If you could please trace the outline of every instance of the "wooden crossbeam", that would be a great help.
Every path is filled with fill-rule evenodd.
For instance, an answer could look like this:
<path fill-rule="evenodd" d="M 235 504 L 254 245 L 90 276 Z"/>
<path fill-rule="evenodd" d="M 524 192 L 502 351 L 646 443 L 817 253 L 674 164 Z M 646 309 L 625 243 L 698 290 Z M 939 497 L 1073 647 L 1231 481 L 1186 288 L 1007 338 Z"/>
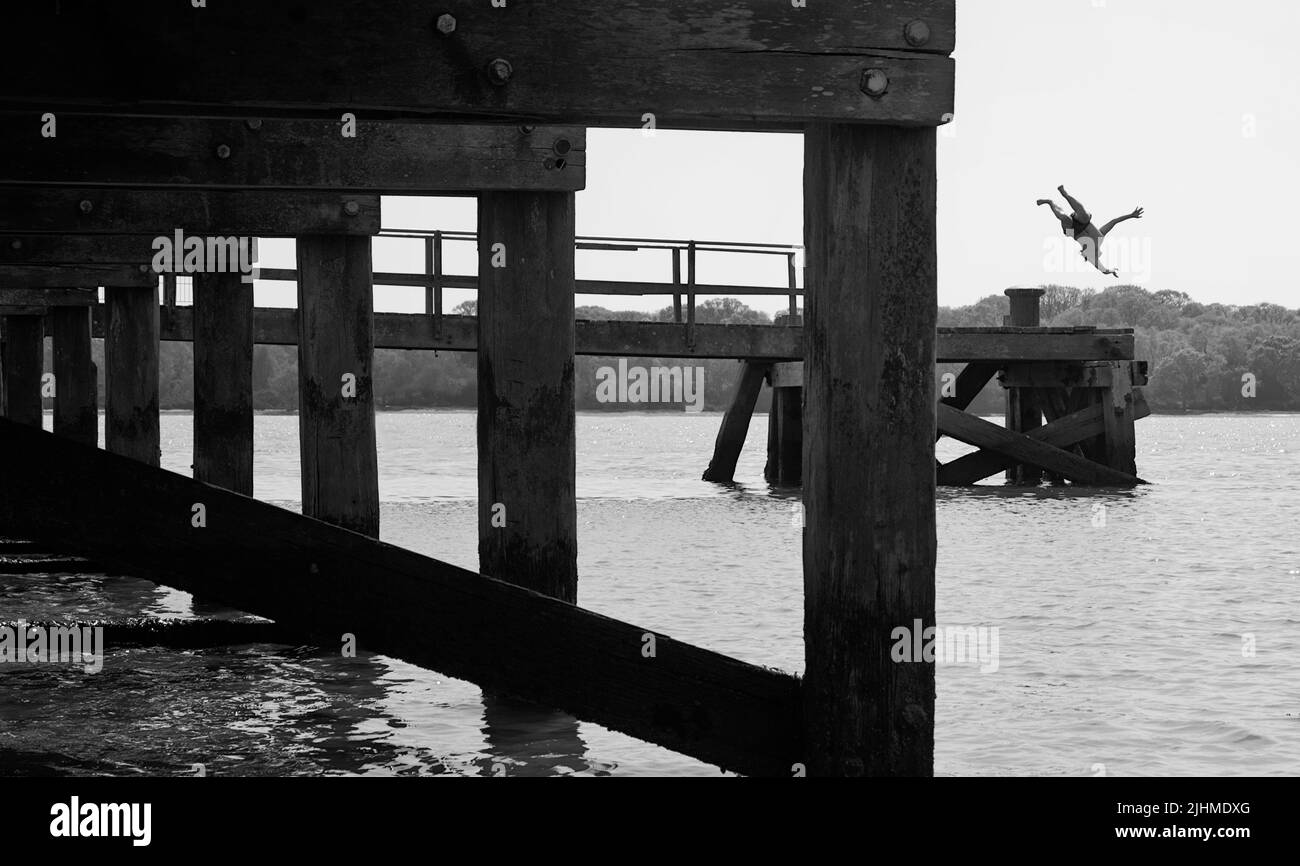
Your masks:
<path fill-rule="evenodd" d="M 157 285 L 159 277 L 148 264 L 143 262 L 135 265 L 64 265 L 20 265 L 0 264 L 0 286 L 32 289 L 78 287 L 89 288 L 103 286 L 137 287 L 144 288 Z"/>
<path fill-rule="evenodd" d="M 580 127 L 535 127 L 392 123 L 358 120 L 351 127 L 335 119 L 120 118 L 58 113 L 55 137 L 37 135 L 40 122 L 31 112 L 0 114 L 0 184 L 125 186 L 140 188 L 287 189 L 396 194 L 473 193 L 482 190 L 578 190 L 585 185 L 585 130 Z"/>
<path fill-rule="evenodd" d="M 1029 437 L 1061 449 L 1068 449 L 1076 444 L 1103 434 L 1104 426 L 1101 404 L 1093 404 L 1081 410 L 1052 419 L 1050 423 L 1028 432 Z M 939 466 L 937 483 L 942 486 L 969 486 L 1003 471 L 1017 461 L 995 451 L 981 450 Z M 1135 391 L 1135 419 L 1139 420 L 1150 415 L 1150 409 L 1141 391 Z"/>
<path fill-rule="evenodd" d="M 954 84 L 955 0 L 900 0 L 870 4 L 855 0 L 820 0 L 800 6 L 781 0 L 757 3 L 746 0 L 576 0 L 572 2 L 491 4 L 480 0 L 389 0 L 379 13 L 371 0 L 317 0 L 309 5 L 226 0 L 199 8 L 172 0 L 140 0 L 107 8 L 96 0 L 17 4 L 5 14 L 11 44 L 0 57 L 0 105 L 31 108 L 34 135 L 42 112 L 72 109 L 190 116 L 356 112 L 358 116 L 472 118 L 631 126 L 796 129 L 811 120 L 937 126 L 952 117 Z M 147 51 L 125 51 L 127 45 L 149 46 Z"/>
<path fill-rule="evenodd" d="M 0 232 L 20 233 L 160 235 L 180 228 L 191 234 L 240 235 L 264 237 L 294 237 L 311 234 L 350 235 L 376 235 L 380 229 L 380 199 L 378 195 L 283 191 L 128 190 L 124 189 L 4 187 L 0 190 Z"/>
<path fill-rule="evenodd" d="M 487 689 L 565 710 L 573 715 L 741 773 L 788 776 L 800 750 L 800 683 L 795 677 L 748 664 L 313 519 L 172 473 L 0 420 L 0 525 L 4 532 L 89 557 L 121 572 L 141 576 L 271 620 L 336 645 L 340 634 L 353 634 L 361 647 L 480 684 Z"/>
<path fill-rule="evenodd" d="M 17 233 L 0 234 L 0 264 L 133 264 L 151 261 L 154 253 L 152 239 L 146 235 L 17 234 Z"/>
<path fill-rule="evenodd" d="M 90 306 L 98 303 L 98 293 L 92 290 L 71 288 L 61 288 L 40 290 L 34 289 L 20 289 L 0 288 L 0 305 L 11 306 Z M 4 269 L 0 265 L 0 274 Z"/>
<path fill-rule="evenodd" d="M 946 435 L 965 443 L 1009 457 L 1011 463 L 1029 464 L 1058 474 L 1076 483 L 1092 486 L 1130 487 L 1145 483 L 1135 476 L 1093 462 L 1034 437 L 1007 429 L 943 404 L 938 405 L 938 427 Z"/>
<path fill-rule="evenodd" d="M 1005 388 L 1111 388 L 1114 381 L 1114 368 L 1108 363 L 1080 363 L 1057 362 L 1018 364 L 1008 367 L 999 378 Z M 1133 362 L 1132 367 L 1132 384 L 1139 387 L 1148 384 L 1146 362 Z"/>

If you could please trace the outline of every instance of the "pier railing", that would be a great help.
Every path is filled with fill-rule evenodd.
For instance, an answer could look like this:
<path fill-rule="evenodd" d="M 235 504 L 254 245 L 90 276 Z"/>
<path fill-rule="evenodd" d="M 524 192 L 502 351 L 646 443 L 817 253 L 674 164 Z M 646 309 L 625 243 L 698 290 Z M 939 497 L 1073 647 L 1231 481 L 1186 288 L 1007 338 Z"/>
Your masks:
<path fill-rule="evenodd" d="M 797 315 L 802 288 L 798 284 L 798 257 L 802 254 L 803 246 L 716 241 L 600 236 L 577 236 L 574 250 L 634 253 L 666 252 L 668 282 L 576 279 L 577 295 L 638 296 L 671 295 L 675 322 L 694 328 L 697 296 L 787 296 L 789 315 Z M 423 272 L 374 272 L 375 285 L 422 287 L 425 294 L 425 314 L 435 317 L 439 331 L 444 310 L 443 291 L 447 289 L 477 289 L 477 275 L 448 273 L 443 269 L 447 243 L 478 243 L 475 232 L 407 229 L 384 229 L 377 237 L 421 241 L 424 249 Z M 697 283 L 697 258 L 702 254 L 724 254 L 770 256 L 786 259 L 786 286 L 759 286 Z M 192 288 L 169 274 L 164 289 L 168 306 L 192 304 Z M 294 281 L 299 277 L 296 269 L 260 268 L 260 279 Z"/>

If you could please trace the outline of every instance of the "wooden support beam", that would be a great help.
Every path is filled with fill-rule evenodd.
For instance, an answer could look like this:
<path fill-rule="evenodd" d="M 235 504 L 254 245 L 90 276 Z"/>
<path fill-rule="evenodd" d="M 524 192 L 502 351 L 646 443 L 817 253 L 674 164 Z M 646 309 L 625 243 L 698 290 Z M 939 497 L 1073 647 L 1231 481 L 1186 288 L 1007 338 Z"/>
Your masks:
<path fill-rule="evenodd" d="M 0 235 L 0 262 L 7 265 L 18 264 L 94 265 L 111 264 L 137 265 L 143 262 L 151 262 L 154 254 L 152 238 L 144 235 L 97 235 L 5 233 Z"/>
<path fill-rule="evenodd" d="M 949 329 L 938 330 L 938 363 L 966 363 L 984 361 L 1007 363 L 1031 361 L 1050 361 L 1133 360 L 1135 345 L 1132 331 L 1105 331 L 1097 329 L 1017 329 L 1013 328 Z"/>
<path fill-rule="evenodd" d="M 965 366 L 957 376 L 954 396 L 942 398 L 940 402 L 963 411 L 975 400 L 991 380 L 998 372 L 998 365 L 990 363 L 972 363 Z M 936 442 L 944 435 L 936 430 Z"/>
<path fill-rule="evenodd" d="M 0 524 L 5 531 L 93 558 L 118 571 L 146 577 L 336 643 L 341 633 L 355 634 L 361 647 L 476 683 L 486 689 L 560 708 L 583 719 L 744 774 L 787 776 L 799 753 L 799 682 L 795 677 L 744 663 L 608 617 L 169 472 L 146 467 L 9 423 L 0 424 Z M 195 504 L 203 504 L 204 526 L 195 527 Z M 655 656 L 646 657 L 647 635 L 655 638 Z"/>
<path fill-rule="evenodd" d="M 95 374 L 92 358 L 91 311 L 84 306 L 61 306 L 53 308 L 50 315 L 53 333 L 53 361 L 55 380 L 53 426 L 54 434 L 91 447 L 98 445 L 98 413 Z"/>
<path fill-rule="evenodd" d="M 642 126 L 649 111 L 659 127 L 798 129 L 807 120 L 937 126 L 953 111 L 955 0 L 908 0 L 865 6 L 855 0 L 824 0 L 798 7 L 782 2 L 755 5 L 734 0 L 706 8 L 690 0 L 588 0 L 546 5 L 519 3 L 500 8 L 475 0 L 448 0 L 435 8 L 420 0 L 390 0 L 381 16 L 364 0 L 319 0 L 308 14 L 251 0 L 228 0 L 199 9 L 165 0 L 138 0 L 106 16 L 93 0 L 62 0 L 58 7 L 18 5 L 7 22 L 16 49 L 0 56 L 1 105 L 30 109 L 31 136 L 40 130 L 40 112 L 81 107 L 140 114 L 271 116 L 307 111 L 336 117 L 341 110 L 388 117 L 432 116 Z M 135 43 L 151 46 L 139 57 L 110 47 Z"/>
<path fill-rule="evenodd" d="M 1009 388 L 1006 392 L 1006 408 L 1005 423 L 1008 430 L 1026 434 L 1042 426 L 1042 413 L 1032 388 Z M 1009 300 L 1010 314 L 1007 322 L 1011 327 L 1024 328 L 1037 328 L 1041 325 L 1040 303 L 1047 290 L 1039 288 L 1012 288 L 1004 291 Z M 1012 484 L 1030 487 L 1042 483 L 1042 471 L 1036 466 L 1023 464 L 1013 464 L 1007 471 L 1007 481 Z"/>
<path fill-rule="evenodd" d="M 125 186 L 138 188 L 279 189 L 380 193 L 394 195 L 473 193 L 479 190 L 578 190 L 585 185 L 585 130 L 581 127 L 536 127 L 395 123 L 361 119 L 346 127 L 338 118 L 245 120 L 232 118 L 154 117 L 120 118 L 58 112 L 56 138 L 33 135 L 31 114 L 0 115 L 0 184 Z"/>
<path fill-rule="evenodd" d="M 805 135 L 804 192 L 807 266 L 804 478 L 805 526 L 803 543 L 805 607 L 804 749 L 809 775 L 926 776 L 933 775 L 935 666 L 920 659 L 901 663 L 890 657 L 896 628 L 929 628 L 935 624 L 935 330 L 937 318 L 936 189 L 936 135 L 933 130 L 810 125 Z"/>
<path fill-rule="evenodd" d="M 294 237 L 307 234 L 376 235 L 380 228 L 380 199 L 378 195 L 283 191 L 128 190 L 124 189 L 0 187 L 0 232 L 27 234 L 43 233 L 172 236 L 175 229 L 183 229 L 188 235 L 221 236 Z"/>
<path fill-rule="evenodd" d="M 1132 474 L 1121 472 L 1080 457 L 1027 435 L 1015 432 L 946 406 L 939 405 L 939 425 L 945 434 L 965 443 L 1005 455 L 1018 463 L 1025 463 L 1054 472 L 1076 483 L 1092 486 L 1131 487 L 1146 483 Z"/>
<path fill-rule="evenodd" d="M 1058 448 L 1067 449 L 1104 433 L 1101 405 L 1093 404 L 1077 411 L 1052 419 L 1050 423 L 1031 432 L 1029 437 Z M 994 451 L 982 450 L 964 456 L 941 466 L 938 471 L 937 483 L 941 486 L 966 486 L 973 485 L 1002 471 L 1015 462 L 1012 458 Z M 1149 416 L 1150 410 L 1139 392 L 1135 392 L 1135 418 L 1140 419 Z"/>
<path fill-rule="evenodd" d="M 1103 392 L 1102 409 L 1104 426 L 1106 462 L 1112 469 L 1136 476 L 1135 407 L 1135 391 L 1131 382 L 1129 365 L 1117 363 L 1112 366 L 1112 386 Z"/>
<path fill-rule="evenodd" d="M 159 384 L 159 299 L 157 289 L 124 288 L 115 286 L 106 288 L 106 311 L 104 333 L 104 350 L 106 391 L 105 406 L 105 447 L 109 451 L 155 467 L 160 463 Z"/>
<path fill-rule="evenodd" d="M 28 289 L 79 287 L 87 289 L 110 285 L 123 287 L 146 288 L 157 285 L 159 275 L 146 263 L 132 265 L 71 265 L 65 264 L 19 265 L 0 264 L 0 285 L 24 287 Z"/>
<path fill-rule="evenodd" d="M 1004 387 L 1013 388 L 1109 388 L 1113 384 L 1113 362 L 1058 362 L 1012 364 L 998 376 Z M 1128 362 L 1132 384 L 1139 387 L 1148 384 L 1147 362 Z"/>
<path fill-rule="evenodd" d="M 36 315 L 4 315 L 3 362 L 4 389 L 6 396 L 5 417 L 15 422 L 40 429 L 43 423 L 41 394 L 43 367 L 43 319 Z"/>
<path fill-rule="evenodd" d="M 373 381 L 373 300 L 371 246 L 368 237 L 316 236 L 298 239 L 297 254 L 300 271 L 298 295 L 299 422 L 304 514 L 373 537 L 379 536 L 379 500 Z"/>
<path fill-rule="evenodd" d="M 573 603 L 577 595 L 576 442 L 574 382 L 574 195 L 563 193 L 491 193 L 479 195 L 478 220 L 480 286 L 478 304 L 478 493 L 480 572 Z"/>
<path fill-rule="evenodd" d="M 741 372 L 732 401 L 724 414 L 715 443 L 714 454 L 701 480 L 718 483 L 729 483 L 733 481 L 736 466 L 746 438 L 754 409 L 766 376 L 772 366 L 744 360 L 741 364 Z"/>
<path fill-rule="evenodd" d="M 253 495 L 253 308 L 253 286 L 237 273 L 195 274 L 193 300 L 194 344 L 194 372 L 194 479 L 249 496 Z"/>
<path fill-rule="evenodd" d="M 98 301 L 98 293 L 94 290 L 69 288 L 53 289 L 14 289 L 0 288 L 0 306 L 10 307 L 17 306 L 38 306 L 42 307 L 81 306 L 86 307 L 95 305 Z"/>
<path fill-rule="evenodd" d="M 773 387 L 769 417 L 767 461 L 764 470 L 765 480 L 774 485 L 784 487 L 798 487 L 802 481 L 803 419 L 803 389 L 791 387 Z"/>

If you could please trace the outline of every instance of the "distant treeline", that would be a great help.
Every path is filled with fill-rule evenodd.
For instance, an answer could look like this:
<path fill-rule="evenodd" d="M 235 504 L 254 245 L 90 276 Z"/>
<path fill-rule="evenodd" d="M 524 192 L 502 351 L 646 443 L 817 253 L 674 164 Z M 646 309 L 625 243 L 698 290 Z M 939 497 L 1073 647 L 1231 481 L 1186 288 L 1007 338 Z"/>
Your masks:
<path fill-rule="evenodd" d="M 1151 383 L 1144 391 L 1153 411 L 1210 410 L 1300 410 L 1300 312 L 1272 304 L 1237 307 L 1193 302 L 1186 294 L 1167 290 L 1153 292 L 1128 284 L 1099 292 L 1052 285 L 1042 301 L 1044 326 L 1094 325 L 1099 327 L 1136 329 L 1137 359 L 1151 362 Z M 375 353 L 376 405 L 382 409 L 476 407 L 475 353 L 379 349 Z M 296 346 L 256 346 L 254 358 L 254 402 L 259 410 L 295 411 L 298 399 Z M 163 342 L 161 349 L 160 405 L 164 410 L 193 408 L 193 363 L 190 343 Z M 704 409 L 710 411 L 726 409 L 741 369 L 736 360 L 627 359 L 627 365 L 704 367 Z M 618 367 L 618 358 L 577 357 L 575 364 L 576 399 L 579 410 L 684 411 L 680 404 L 602 404 L 596 400 L 599 367 Z M 1008 298 L 998 293 L 967 307 L 939 309 L 940 327 L 999 327 L 1009 313 Z M 712 299 L 697 304 L 697 323 L 771 324 L 773 318 L 734 299 Z M 576 310 L 579 320 L 673 321 L 671 307 L 652 313 L 610 310 L 586 305 Z M 1003 411 L 1002 391 L 995 380 L 971 408 L 989 415 Z M 1254 376 L 1257 392 L 1253 400 L 1242 397 L 1243 375 Z M 103 394 L 102 341 L 95 340 L 94 353 Z M 451 312 L 472 315 L 476 306 L 471 300 Z M 961 365 L 941 365 L 937 373 L 958 372 Z M 770 396 L 765 388 L 758 409 L 766 412 Z"/>

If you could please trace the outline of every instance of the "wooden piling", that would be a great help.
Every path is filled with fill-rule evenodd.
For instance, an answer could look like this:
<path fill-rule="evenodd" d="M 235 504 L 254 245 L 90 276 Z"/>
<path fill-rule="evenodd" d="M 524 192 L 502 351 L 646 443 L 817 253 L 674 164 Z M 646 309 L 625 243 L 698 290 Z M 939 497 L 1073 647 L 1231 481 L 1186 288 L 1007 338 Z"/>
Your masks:
<path fill-rule="evenodd" d="M 107 287 L 106 291 L 104 351 L 106 388 L 105 403 L 105 446 L 108 451 L 154 466 L 160 463 L 159 374 L 160 305 L 158 289 Z"/>
<path fill-rule="evenodd" d="M 249 496 L 253 495 L 253 286 L 240 272 L 195 274 L 193 282 L 194 419 L 193 424 L 194 478 Z"/>
<path fill-rule="evenodd" d="M 84 306 L 62 306 L 52 308 L 50 312 L 53 329 L 53 362 L 55 378 L 55 393 L 53 419 L 53 430 L 56 435 L 93 447 L 98 445 L 98 423 L 95 372 L 92 360 L 91 309 Z"/>
<path fill-rule="evenodd" d="M 373 384 L 373 296 L 371 239 L 364 236 L 321 235 L 297 239 L 298 281 L 299 432 L 303 514 L 373 537 L 379 536 L 379 492 Z"/>
<path fill-rule="evenodd" d="M 703 475 L 703 481 L 726 483 L 733 481 L 736 466 L 746 438 L 756 402 L 760 394 L 765 377 L 772 366 L 744 360 L 732 402 L 725 413 L 717 436 L 713 458 Z"/>
<path fill-rule="evenodd" d="M 773 485 L 789 487 L 798 486 L 802 481 L 803 415 L 803 389 L 796 387 L 773 387 L 769 413 L 768 452 L 765 467 L 765 479 Z"/>
<path fill-rule="evenodd" d="M 936 399 L 934 376 L 937 297 L 935 129 L 812 124 L 806 129 L 804 183 L 807 262 L 805 346 L 804 569 L 805 605 L 804 753 L 809 775 L 933 775 L 934 663 L 893 660 L 896 629 L 905 629 L 909 640 L 922 641 L 915 631 L 935 625 L 935 463 Z"/>
<path fill-rule="evenodd" d="M 1111 468 L 1130 475 L 1136 475 L 1136 453 L 1135 430 L 1136 412 L 1130 362 L 1116 362 L 1111 364 L 1112 386 L 1103 390 L 1102 408 L 1105 431 L 1105 452 L 1106 464 Z"/>
<path fill-rule="evenodd" d="M 43 365 L 43 321 L 40 315 L 5 315 L 4 319 L 3 370 L 6 397 L 5 416 L 14 422 L 42 428 L 42 402 L 41 393 Z"/>
<path fill-rule="evenodd" d="M 1008 429 L 1023 433 L 1027 433 L 1042 426 L 1042 413 L 1032 389 L 1024 388 L 1009 388 L 1007 394 L 1006 425 Z M 1010 300 L 1009 325 L 1013 327 L 1041 327 L 1040 300 L 1046 293 L 1044 289 L 1030 288 L 1012 288 L 1004 291 Z M 1008 483 L 1024 486 L 1036 486 L 1042 482 L 1042 470 L 1036 467 L 1018 463 L 1007 470 Z"/>
<path fill-rule="evenodd" d="M 477 418 L 480 570 L 485 574 L 570 602 L 577 600 L 575 465 L 576 461 L 574 378 L 574 197 L 572 193 L 491 193 L 478 196 L 479 271 L 478 330 L 478 414 Z"/>

